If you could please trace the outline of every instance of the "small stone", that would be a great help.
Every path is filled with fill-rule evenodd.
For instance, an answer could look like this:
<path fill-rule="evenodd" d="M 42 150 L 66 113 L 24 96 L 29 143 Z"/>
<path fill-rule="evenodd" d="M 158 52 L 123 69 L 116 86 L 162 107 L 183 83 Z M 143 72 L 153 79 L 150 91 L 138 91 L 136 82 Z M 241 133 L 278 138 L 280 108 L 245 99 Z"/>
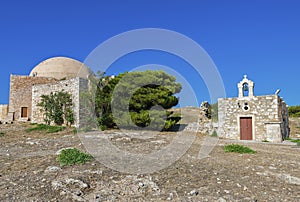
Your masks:
<path fill-rule="evenodd" d="M 168 201 L 173 200 L 173 193 L 170 193 L 168 198 L 167 199 Z"/>
<path fill-rule="evenodd" d="M 190 193 L 191 196 L 196 196 L 200 193 L 198 191 L 194 190 L 193 189 Z"/>
<path fill-rule="evenodd" d="M 37 143 L 35 142 L 29 141 L 25 143 L 28 144 L 33 145 Z"/>
<path fill-rule="evenodd" d="M 56 172 L 61 171 L 61 168 L 54 166 L 48 166 L 44 172 L 48 173 L 51 172 Z"/>
<path fill-rule="evenodd" d="M 231 192 L 228 190 L 224 190 L 225 193 L 228 194 Z"/>
<path fill-rule="evenodd" d="M 223 198 L 220 198 L 216 201 L 219 202 L 225 202 L 227 201 Z"/>

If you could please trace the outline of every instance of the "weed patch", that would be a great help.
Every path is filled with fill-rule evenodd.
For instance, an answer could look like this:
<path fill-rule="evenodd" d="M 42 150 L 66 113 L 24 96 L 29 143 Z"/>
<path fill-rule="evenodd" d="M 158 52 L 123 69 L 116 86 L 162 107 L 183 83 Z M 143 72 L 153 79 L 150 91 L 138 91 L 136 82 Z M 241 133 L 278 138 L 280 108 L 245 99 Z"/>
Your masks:
<path fill-rule="evenodd" d="M 89 154 L 84 153 L 79 150 L 75 148 L 69 148 L 67 149 L 63 149 L 59 155 L 58 154 L 57 160 L 60 164 L 62 166 L 69 165 L 80 164 L 78 165 L 83 164 L 88 161 L 92 159 L 93 157 Z"/>
<path fill-rule="evenodd" d="M 230 145 L 226 145 L 224 148 L 225 152 L 233 152 L 242 154 L 246 153 L 253 154 L 257 152 L 248 147 L 241 145 L 236 144 L 232 144 Z"/>
<path fill-rule="evenodd" d="M 211 135 L 211 137 L 218 137 L 217 132 L 216 133 L 215 129 Z"/>
<path fill-rule="evenodd" d="M 6 134 L 4 132 L 0 132 L 0 137 L 2 137 Z"/>
<path fill-rule="evenodd" d="M 46 131 L 48 133 L 55 133 L 61 131 L 62 131 L 66 128 L 63 126 L 54 126 L 43 124 L 39 124 L 35 125 L 35 127 L 27 129 L 26 131 L 28 132 L 37 131 Z"/>
<path fill-rule="evenodd" d="M 300 139 L 291 139 L 290 141 L 294 143 L 300 143 Z"/>

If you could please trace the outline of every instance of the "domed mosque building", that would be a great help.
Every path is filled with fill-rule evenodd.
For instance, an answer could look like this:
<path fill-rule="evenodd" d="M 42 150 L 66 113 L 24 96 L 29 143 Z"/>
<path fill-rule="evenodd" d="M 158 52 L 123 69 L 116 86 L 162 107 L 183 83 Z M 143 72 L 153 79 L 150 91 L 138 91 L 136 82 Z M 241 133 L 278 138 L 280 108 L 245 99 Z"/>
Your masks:
<path fill-rule="evenodd" d="M 79 128 L 82 116 L 80 113 L 80 93 L 88 88 L 88 79 L 93 73 L 88 67 L 81 62 L 67 57 L 55 57 L 45 60 L 34 67 L 28 76 L 10 75 L 10 93 L 9 104 L 7 107 L 7 112 L 6 121 L 12 122 L 13 121 L 30 121 L 34 123 L 44 123 L 44 117 L 38 104 L 41 100 L 41 95 L 48 95 L 51 93 L 58 92 L 62 90 L 72 95 L 73 106 L 73 110 L 75 117 L 75 126 Z"/>

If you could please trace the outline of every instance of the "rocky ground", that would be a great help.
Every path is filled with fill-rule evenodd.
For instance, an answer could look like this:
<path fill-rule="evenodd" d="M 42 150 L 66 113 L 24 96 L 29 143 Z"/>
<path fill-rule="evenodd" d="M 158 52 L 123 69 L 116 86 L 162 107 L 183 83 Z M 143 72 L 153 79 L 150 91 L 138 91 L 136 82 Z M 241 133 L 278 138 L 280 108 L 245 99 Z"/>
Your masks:
<path fill-rule="evenodd" d="M 197 157 L 206 137 L 199 134 L 186 133 L 187 137 L 195 135 L 195 139 L 189 149 L 181 158 L 171 165 L 157 172 L 145 174 L 136 174 L 122 173 L 106 167 L 95 159 L 83 165 L 78 165 L 61 167 L 56 160 L 56 152 L 62 148 L 75 147 L 85 152 L 85 148 L 77 133 L 75 135 L 72 130 L 68 130 L 52 134 L 40 132 L 26 132 L 25 129 L 32 126 L 28 124 L 21 124 L 5 125 L 1 124 L 0 129 L 1 134 L 0 141 L 0 201 L 217 201 L 221 202 L 232 201 L 300 201 L 300 148 L 290 143 L 279 144 L 246 142 L 235 142 L 235 143 L 247 145 L 258 152 L 254 154 L 247 154 L 225 153 L 223 149 L 224 145 L 233 143 L 234 141 L 224 140 L 219 140 L 208 157 L 201 160 Z M 148 154 L 152 152 L 157 151 L 166 146 L 176 137 L 175 133 L 152 134 L 143 138 L 136 136 L 136 132 L 121 133 L 117 131 L 109 131 L 100 135 L 105 136 L 117 147 L 127 152 Z"/>

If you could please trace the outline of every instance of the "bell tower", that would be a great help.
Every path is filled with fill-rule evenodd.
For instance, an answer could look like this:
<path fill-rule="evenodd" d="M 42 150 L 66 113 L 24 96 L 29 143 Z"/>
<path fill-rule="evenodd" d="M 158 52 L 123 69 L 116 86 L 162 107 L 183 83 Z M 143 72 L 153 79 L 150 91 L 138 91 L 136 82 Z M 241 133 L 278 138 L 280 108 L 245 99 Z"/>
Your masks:
<path fill-rule="evenodd" d="M 238 96 L 240 98 L 244 97 L 248 97 L 250 98 L 254 97 L 254 82 L 248 79 L 246 74 L 245 76 L 244 74 L 244 77 L 242 81 L 238 83 L 238 93 L 239 91 Z"/>

